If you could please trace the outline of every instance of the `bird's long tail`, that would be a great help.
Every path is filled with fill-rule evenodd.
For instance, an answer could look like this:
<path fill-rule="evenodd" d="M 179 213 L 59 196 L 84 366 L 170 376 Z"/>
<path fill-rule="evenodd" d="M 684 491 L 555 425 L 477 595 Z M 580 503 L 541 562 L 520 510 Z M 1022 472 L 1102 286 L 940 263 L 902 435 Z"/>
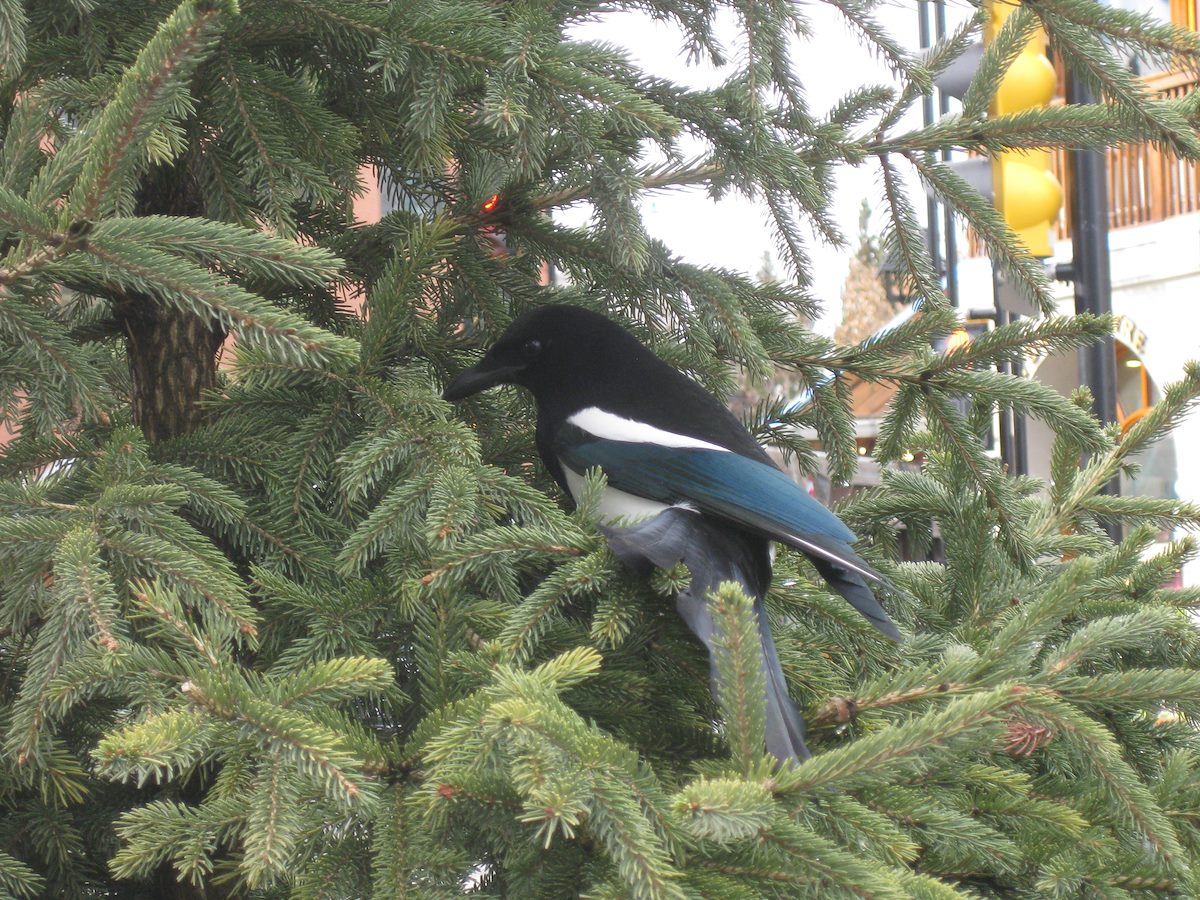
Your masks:
<path fill-rule="evenodd" d="M 789 695 L 779 659 L 761 599 L 756 599 L 754 606 L 758 621 L 766 687 L 766 744 L 768 751 L 782 761 L 790 758 L 799 762 L 811 757 L 805 742 L 805 724 Z"/>
<path fill-rule="evenodd" d="M 754 611 L 758 621 L 765 688 L 764 706 L 767 750 L 782 762 L 800 762 L 809 758 L 803 720 L 790 698 L 762 600 L 770 579 L 770 563 L 765 543 L 741 531 L 734 530 L 685 509 L 671 508 L 652 518 L 632 526 L 603 529 L 614 552 L 621 560 L 637 570 L 648 572 L 652 567 L 669 568 L 682 561 L 693 577 L 689 587 L 676 596 L 676 610 L 709 653 L 710 686 L 715 698 L 718 688 L 714 649 L 715 625 L 706 599 L 723 581 L 737 581 L 754 600 Z"/>

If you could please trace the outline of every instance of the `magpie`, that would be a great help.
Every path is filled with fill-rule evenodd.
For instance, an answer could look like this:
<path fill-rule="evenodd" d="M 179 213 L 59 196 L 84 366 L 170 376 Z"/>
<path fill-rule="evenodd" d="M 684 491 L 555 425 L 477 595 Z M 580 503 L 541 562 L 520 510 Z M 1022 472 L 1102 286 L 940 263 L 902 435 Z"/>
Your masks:
<path fill-rule="evenodd" d="M 783 764 L 808 759 L 803 720 L 790 699 L 762 602 L 771 581 L 774 541 L 790 545 L 808 557 L 824 580 L 885 635 L 899 641 L 899 631 L 874 596 L 868 582 L 887 586 L 887 581 L 849 547 L 856 537 L 845 524 L 779 469 L 737 418 L 703 387 L 653 354 L 626 330 L 605 316 L 576 306 L 545 305 L 517 318 L 478 363 L 457 375 L 444 390 L 444 400 L 457 401 L 497 385 L 514 384 L 530 390 L 537 406 L 536 444 L 541 459 L 559 485 L 577 502 L 587 469 L 598 467 L 606 474 L 607 488 L 599 504 L 602 528 L 615 555 L 633 569 L 648 574 L 655 566 L 669 569 L 681 561 L 691 573 L 691 584 L 676 596 L 676 609 L 709 653 L 712 690 L 717 690 L 713 649 L 714 627 L 706 596 L 723 581 L 736 580 L 754 601 L 763 658 L 767 749 Z"/>

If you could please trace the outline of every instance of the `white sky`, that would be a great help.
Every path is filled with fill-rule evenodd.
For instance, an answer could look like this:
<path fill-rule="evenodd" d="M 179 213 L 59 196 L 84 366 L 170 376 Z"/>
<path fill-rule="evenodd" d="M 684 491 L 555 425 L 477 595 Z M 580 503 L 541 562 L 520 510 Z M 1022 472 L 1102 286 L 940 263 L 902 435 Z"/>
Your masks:
<path fill-rule="evenodd" d="M 739 196 L 713 202 L 702 187 L 655 193 L 642 204 L 647 230 L 690 262 L 731 268 L 754 275 L 761 267 L 764 250 L 776 260 L 776 271 L 784 275 L 765 210 Z M 814 114 L 821 115 L 850 90 L 866 84 L 893 84 L 891 72 L 848 27 L 838 11 L 825 3 L 804 3 L 814 37 L 799 40 L 795 48 L 796 69 Z M 636 64 L 653 74 L 695 87 L 715 86 L 728 74 L 709 66 L 688 65 L 679 30 L 641 14 L 622 12 L 575 30 L 576 37 L 609 42 L 625 47 Z M 817 329 L 829 334 L 840 320 L 840 292 L 856 236 L 860 204 L 865 197 L 875 209 L 882 205 L 877 163 L 868 162 L 857 168 L 840 167 L 833 213 L 850 245 L 841 249 L 829 247 L 813 234 L 809 246 L 813 264 L 813 295 L 822 302 L 825 314 Z M 918 47 L 916 3 L 896 3 L 882 8 L 878 16 L 897 40 L 909 47 Z M 717 33 L 726 39 L 727 57 L 736 58 L 737 29 L 732 18 Z M 924 197 L 913 182 L 909 198 L 923 217 Z M 562 217 L 569 221 L 585 221 L 589 213 L 580 209 Z M 920 105 L 905 126 L 920 127 Z M 963 11 L 950 10 L 951 23 L 961 18 Z"/>

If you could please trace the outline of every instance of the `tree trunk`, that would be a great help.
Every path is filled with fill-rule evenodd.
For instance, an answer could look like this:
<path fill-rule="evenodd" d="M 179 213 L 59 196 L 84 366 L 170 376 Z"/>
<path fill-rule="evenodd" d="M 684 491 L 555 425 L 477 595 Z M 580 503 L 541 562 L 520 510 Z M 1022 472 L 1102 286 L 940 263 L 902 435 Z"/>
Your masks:
<path fill-rule="evenodd" d="M 132 387 L 132 411 L 135 424 L 139 425 L 151 443 L 163 441 L 191 431 L 202 421 L 203 412 L 199 403 L 204 392 L 216 386 L 218 352 L 227 334 L 215 321 L 206 321 L 190 313 L 163 304 L 145 295 L 135 294 L 119 309 L 125 330 Z"/>
<path fill-rule="evenodd" d="M 185 434 L 201 424 L 204 415 L 200 403 L 204 392 L 216 386 L 218 352 L 228 334 L 218 321 L 200 318 L 146 294 L 129 292 L 113 307 L 125 331 L 132 388 L 132 415 L 152 444 Z M 144 215 L 203 216 L 206 212 L 199 190 L 184 166 L 157 169 L 149 175 L 139 197 L 138 212 Z"/>

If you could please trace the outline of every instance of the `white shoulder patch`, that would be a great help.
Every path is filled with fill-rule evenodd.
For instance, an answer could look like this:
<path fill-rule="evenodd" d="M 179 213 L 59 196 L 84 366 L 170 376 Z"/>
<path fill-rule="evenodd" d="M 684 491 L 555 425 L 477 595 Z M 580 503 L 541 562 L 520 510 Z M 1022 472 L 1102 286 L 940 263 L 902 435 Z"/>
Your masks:
<path fill-rule="evenodd" d="M 639 421 L 619 416 L 594 407 L 589 407 L 569 416 L 566 421 L 597 437 L 609 440 L 634 443 L 648 443 L 668 447 L 705 449 L 730 452 L 727 448 L 696 438 L 670 432 Z"/>

